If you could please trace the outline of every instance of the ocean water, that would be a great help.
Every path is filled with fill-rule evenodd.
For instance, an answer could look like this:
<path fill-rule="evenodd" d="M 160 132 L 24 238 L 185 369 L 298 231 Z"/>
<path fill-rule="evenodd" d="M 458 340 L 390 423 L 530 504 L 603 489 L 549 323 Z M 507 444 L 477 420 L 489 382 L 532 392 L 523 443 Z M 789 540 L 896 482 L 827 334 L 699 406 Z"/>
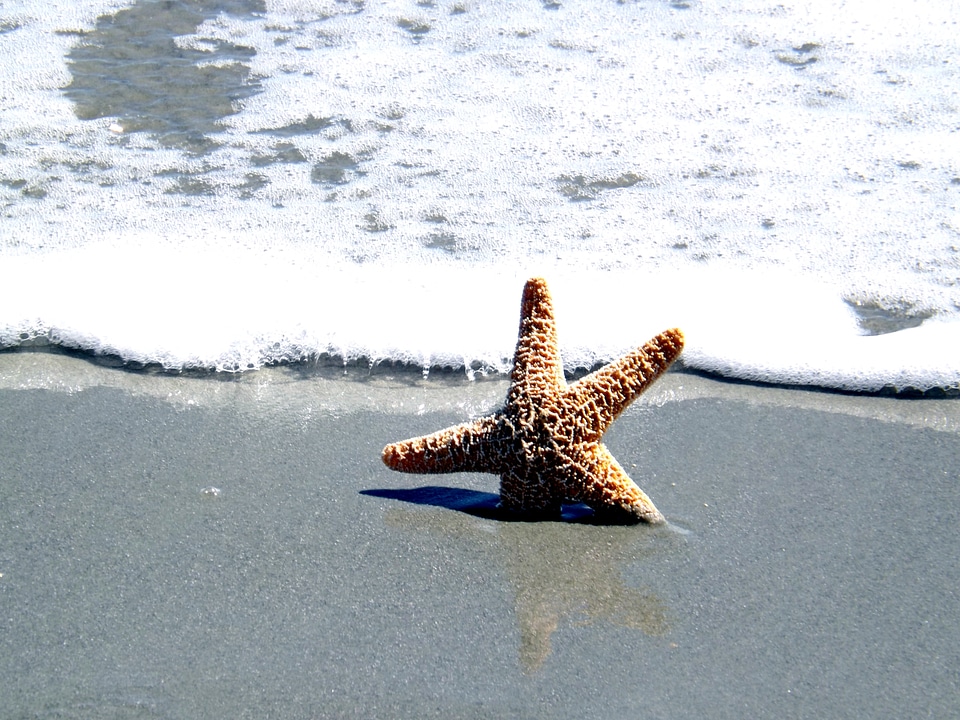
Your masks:
<path fill-rule="evenodd" d="M 568 369 L 592 367 L 674 325 L 689 339 L 682 364 L 728 377 L 860 391 L 960 389 L 960 5 L 956 2 L 740 2 L 725 6 L 693 0 L 512 1 L 198 0 L 194 2 L 91 0 L 66 3 L 25 0 L 0 5 L 0 347 L 49 343 L 120 357 L 129 363 L 238 372 L 273 363 L 327 358 L 463 368 L 467 375 L 506 372 L 512 356 L 522 282 L 533 274 L 548 277 L 555 295 L 562 348 Z"/>

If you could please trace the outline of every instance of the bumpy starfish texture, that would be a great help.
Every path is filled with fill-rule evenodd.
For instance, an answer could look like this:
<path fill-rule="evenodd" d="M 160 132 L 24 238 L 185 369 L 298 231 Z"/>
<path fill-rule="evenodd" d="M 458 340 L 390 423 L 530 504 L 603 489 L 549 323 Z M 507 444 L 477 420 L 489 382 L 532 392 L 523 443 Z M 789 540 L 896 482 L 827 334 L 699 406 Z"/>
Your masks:
<path fill-rule="evenodd" d="M 534 277 L 525 284 L 522 300 L 520 330 L 505 408 L 494 414 L 424 436 L 385 446 L 381 457 L 391 469 L 411 473 L 485 472 L 500 475 L 500 507 L 525 515 L 546 516 L 559 514 L 562 502 L 580 502 L 591 506 L 597 515 L 613 521 L 659 523 L 665 520 L 648 496 L 633 482 L 600 440 L 611 423 L 678 357 L 683 347 L 683 334 L 677 329 L 666 330 L 639 348 L 568 386 L 563 374 L 551 297 L 544 279 Z"/>

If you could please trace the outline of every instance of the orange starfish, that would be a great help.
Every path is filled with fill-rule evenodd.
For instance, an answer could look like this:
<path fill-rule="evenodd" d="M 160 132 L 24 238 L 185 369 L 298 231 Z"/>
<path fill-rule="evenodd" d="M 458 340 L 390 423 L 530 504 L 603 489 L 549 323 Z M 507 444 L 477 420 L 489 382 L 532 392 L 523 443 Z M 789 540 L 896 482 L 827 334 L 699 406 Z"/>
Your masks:
<path fill-rule="evenodd" d="M 596 514 L 609 521 L 661 523 L 665 519 L 646 494 L 633 482 L 600 440 L 611 423 L 673 362 L 683 349 L 683 334 L 677 329 L 667 330 L 629 354 L 568 386 L 563 374 L 551 297 L 544 279 L 534 277 L 524 287 L 519 335 L 505 408 L 494 414 L 424 436 L 385 446 L 382 455 L 384 463 L 394 470 L 413 473 L 486 472 L 501 475 L 500 504 L 503 509 L 533 516 L 558 516 L 563 502 L 580 502 L 591 506 Z"/>

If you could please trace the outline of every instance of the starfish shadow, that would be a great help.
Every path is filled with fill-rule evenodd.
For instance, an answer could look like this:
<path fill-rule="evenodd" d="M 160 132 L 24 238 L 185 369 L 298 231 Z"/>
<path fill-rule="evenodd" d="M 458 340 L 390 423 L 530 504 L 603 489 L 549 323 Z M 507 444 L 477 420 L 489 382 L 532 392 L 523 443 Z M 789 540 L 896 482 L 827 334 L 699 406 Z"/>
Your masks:
<path fill-rule="evenodd" d="M 563 504 L 560 515 L 553 514 L 541 516 L 518 513 L 503 509 L 499 503 L 499 494 L 442 486 L 423 486 L 418 488 L 404 489 L 391 488 L 362 490 L 360 494 L 405 502 L 417 505 L 439 507 L 460 512 L 476 517 L 504 522 L 535 522 L 550 521 L 594 525 L 611 524 L 609 520 L 598 516 L 591 508 L 583 504 Z"/>

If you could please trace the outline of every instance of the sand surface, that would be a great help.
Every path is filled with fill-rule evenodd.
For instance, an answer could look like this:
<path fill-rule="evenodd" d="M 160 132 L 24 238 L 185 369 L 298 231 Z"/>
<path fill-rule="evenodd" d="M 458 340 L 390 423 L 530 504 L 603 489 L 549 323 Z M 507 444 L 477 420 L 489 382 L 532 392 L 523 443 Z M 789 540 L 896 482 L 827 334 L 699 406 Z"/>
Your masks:
<path fill-rule="evenodd" d="M 493 408 L 506 390 L 502 381 L 306 368 L 268 369 L 232 380 L 135 374 L 50 353 L 1 353 L 0 372 L 0 677 L 5 717 L 464 718 L 509 717 L 672 718 L 953 716 L 960 708 L 960 499 L 960 400 L 902 400 L 755 387 L 671 372 L 614 424 L 606 439 L 613 452 L 669 519 L 668 527 L 597 527 L 576 507 L 560 522 L 501 522 L 484 516 L 496 500 L 497 478 L 470 474 L 422 477 L 391 473 L 378 459 L 385 443 L 442 427 Z"/>

